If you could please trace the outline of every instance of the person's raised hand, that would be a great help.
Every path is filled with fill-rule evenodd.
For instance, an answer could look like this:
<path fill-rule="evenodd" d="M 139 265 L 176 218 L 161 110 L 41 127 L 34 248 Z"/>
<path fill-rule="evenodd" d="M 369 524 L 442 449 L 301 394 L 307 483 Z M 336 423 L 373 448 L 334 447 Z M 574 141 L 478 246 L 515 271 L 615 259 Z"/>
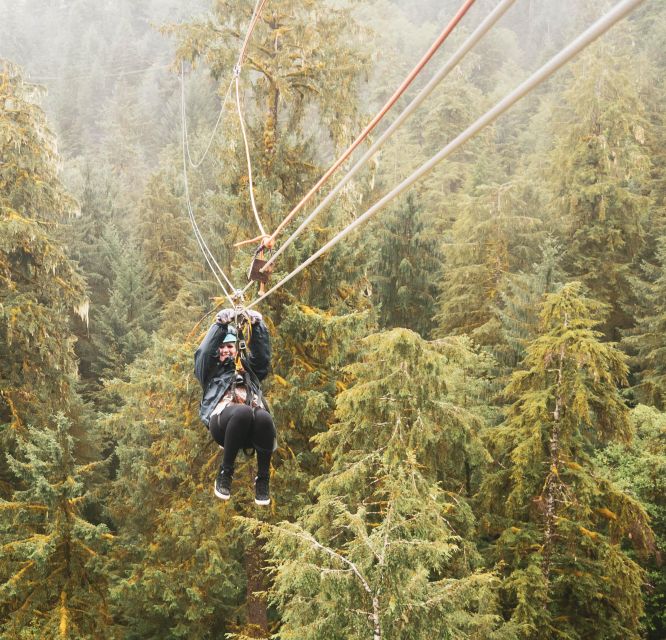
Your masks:
<path fill-rule="evenodd" d="M 247 310 L 247 314 L 250 318 L 252 324 L 256 324 L 260 322 L 263 318 L 262 314 L 256 311 L 252 310 Z"/>
<path fill-rule="evenodd" d="M 216 314 L 216 323 L 223 325 L 228 324 L 234 320 L 235 314 L 234 309 L 228 308 L 223 309 Z"/>

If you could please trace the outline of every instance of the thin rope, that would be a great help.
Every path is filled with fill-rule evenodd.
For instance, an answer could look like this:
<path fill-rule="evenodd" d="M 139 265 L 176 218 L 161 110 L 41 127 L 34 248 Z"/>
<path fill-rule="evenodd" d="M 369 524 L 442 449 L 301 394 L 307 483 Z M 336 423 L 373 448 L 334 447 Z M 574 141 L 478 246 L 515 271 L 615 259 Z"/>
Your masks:
<path fill-rule="evenodd" d="M 226 106 L 231 93 L 231 90 L 233 86 L 233 78 L 228 87 L 223 100 L 222 105 L 212 132 L 205 150 L 197 162 L 193 161 L 190 153 L 190 149 L 187 125 L 185 120 L 185 138 L 188 160 L 190 165 L 194 170 L 200 167 L 207 155 L 213 142 L 217 130 L 226 111 Z"/>
<path fill-rule="evenodd" d="M 257 0 L 248 29 L 239 54 L 238 61 L 234 68 L 234 74 L 226 93 L 216 122 L 205 150 L 198 162 L 193 161 L 190 154 L 185 103 L 184 76 L 184 66 L 181 61 L 181 116 L 183 159 L 183 178 L 185 187 L 186 205 L 189 218 L 198 244 L 213 274 L 231 305 L 235 306 L 234 301 L 219 277 L 218 272 L 223 276 L 231 290 L 242 297 L 242 293 L 237 292 L 224 270 L 220 267 L 205 241 L 196 222 L 190 196 L 186 157 L 193 168 L 197 168 L 202 164 L 210 149 L 217 130 L 221 122 L 226 109 L 226 105 L 235 79 L 237 81 L 251 35 L 255 27 L 261 12 L 268 0 Z M 252 200 L 254 208 L 254 199 L 252 194 Z"/>
<path fill-rule="evenodd" d="M 309 224 L 336 196 L 344 187 L 376 153 L 388 139 L 421 104 L 439 84 L 462 60 L 465 56 L 499 20 L 517 0 L 502 0 L 467 39 L 463 44 L 432 78 L 429 82 L 396 119 L 391 125 L 354 166 L 290 236 L 284 241 L 262 268 L 262 272 L 269 268 L 276 260 L 302 232 Z"/>
<path fill-rule="evenodd" d="M 505 112 L 514 104 L 542 83 L 586 47 L 641 4 L 645 0 L 625 0 L 620 2 L 521 84 L 418 169 L 363 214 L 334 237 L 309 258 L 264 294 L 245 307 L 249 309 L 255 306 L 278 289 L 335 245 L 357 227 L 368 219 L 448 156 Z"/>
<path fill-rule="evenodd" d="M 251 36 L 262 11 L 268 0 L 257 0 L 253 12 L 252 16 L 233 71 L 233 75 L 230 81 L 226 92 L 215 124 L 211 133 L 205 150 L 197 162 L 192 161 L 189 148 L 189 140 L 187 134 L 187 128 L 185 140 L 188 159 L 192 168 L 197 168 L 202 164 L 210 149 L 218 128 L 221 122 L 226 109 L 226 105 L 231 93 L 235 78 L 240 72 L 245 57 L 248 44 Z"/>
<path fill-rule="evenodd" d="M 239 75 L 237 73 L 235 77 L 236 95 L 236 102 L 240 126 L 244 143 L 248 170 L 249 191 L 252 208 L 257 225 L 262 236 L 266 236 L 266 233 L 260 219 L 255 200 L 254 195 L 253 185 L 252 166 L 250 153 L 243 115 L 240 102 Z"/>
<path fill-rule="evenodd" d="M 229 293 L 219 277 L 215 267 L 224 278 L 232 291 L 234 290 L 234 286 L 219 265 L 205 242 L 197 224 L 191 202 L 189 187 L 189 182 L 187 173 L 185 136 L 186 126 L 184 105 L 185 101 L 184 82 L 182 82 L 183 76 L 183 65 L 181 62 L 181 115 L 182 137 L 183 175 L 187 212 L 194 232 L 195 237 L 204 256 L 213 274 L 227 298 L 233 306 L 233 301 Z"/>
<path fill-rule="evenodd" d="M 386 103 L 354 141 L 292 210 L 278 226 L 270 237 L 270 242 L 274 242 L 276 237 L 328 179 L 344 162 L 372 131 L 388 111 L 403 94 L 426 64 L 432 57 L 471 7 L 475 0 L 465 0 L 455 15 L 414 68 L 410 72 Z"/>

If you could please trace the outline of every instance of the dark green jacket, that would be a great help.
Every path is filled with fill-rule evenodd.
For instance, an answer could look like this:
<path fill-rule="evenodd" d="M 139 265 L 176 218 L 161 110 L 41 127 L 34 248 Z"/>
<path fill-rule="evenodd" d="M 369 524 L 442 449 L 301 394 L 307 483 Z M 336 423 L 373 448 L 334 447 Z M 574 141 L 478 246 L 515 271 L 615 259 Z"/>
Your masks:
<path fill-rule="evenodd" d="M 211 413 L 226 392 L 234 382 L 236 374 L 233 359 L 229 358 L 225 363 L 219 361 L 219 348 L 228 331 L 228 325 L 215 322 L 211 327 L 194 354 L 194 374 L 204 390 L 200 408 L 200 417 L 208 427 Z M 250 353 L 248 359 L 241 359 L 246 373 L 244 384 L 249 388 L 248 398 L 252 398 L 254 394 L 263 399 L 260 382 L 268 375 L 271 355 L 270 338 L 264 322 L 260 320 L 257 324 L 253 324 L 251 340 L 248 345 Z"/>

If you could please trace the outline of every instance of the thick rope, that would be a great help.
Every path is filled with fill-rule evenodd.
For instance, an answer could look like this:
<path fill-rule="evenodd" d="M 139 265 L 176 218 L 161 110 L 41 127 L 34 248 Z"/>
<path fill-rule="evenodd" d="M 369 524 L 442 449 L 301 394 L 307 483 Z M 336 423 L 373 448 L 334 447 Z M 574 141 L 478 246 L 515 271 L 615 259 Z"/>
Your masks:
<path fill-rule="evenodd" d="M 191 159 L 187 129 L 187 122 L 185 104 L 184 75 L 184 66 L 181 61 L 181 114 L 183 161 L 183 175 L 185 190 L 187 212 L 198 244 L 209 267 L 231 305 L 235 307 L 233 299 L 218 276 L 218 272 L 222 275 L 231 291 L 238 295 L 235 288 L 223 270 L 219 265 L 203 238 L 196 221 L 190 197 L 186 158 L 189 159 L 190 165 L 194 168 L 198 168 L 204 160 L 210 149 L 218 127 L 222 119 L 234 80 L 238 92 L 238 78 L 246 53 L 250 38 L 262 11 L 268 0 L 257 0 L 248 29 L 240 50 L 237 63 L 234 68 L 234 74 L 226 93 L 215 125 L 203 155 L 196 163 Z M 254 199 L 252 194 L 252 201 L 255 212 Z M 244 128 L 243 133 L 245 138 Z"/>
<path fill-rule="evenodd" d="M 191 168 L 196 169 L 200 167 L 207 155 L 212 145 L 215 135 L 224 115 L 226 112 L 226 105 L 231 94 L 231 90 L 233 86 L 233 78 L 228 87 L 223 100 L 222 105 L 212 132 L 209 138 L 206 148 L 198 161 L 193 161 L 191 156 L 187 126 L 187 119 L 185 119 L 185 140 L 188 160 Z"/>
<path fill-rule="evenodd" d="M 428 173 L 431 169 L 490 124 L 517 102 L 546 80 L 590 44 L 641 4 L 645 0 L 624 0 L 602 17 L 498 103 L 418 169 L 363 214 L 334 237 L 303 263 L 265 293 L 246 306 L 249 310 L 270 295 L 334 246 L 356 228 L 398 196 L 416 181 Z"/>
<path fill-rule="evenodd" d="M 250 198 L 254 216 L 261 235 L 265 237 L 266 233 L 260 219 L 254 196 L 253 184 L 252 167 L 250 152 L 240 100 L 239 77 L 238 72 L 235 77 L 235 87 L 237 111 L 243 139 L 244 143 L 248 170 L 248 177 Z"/>

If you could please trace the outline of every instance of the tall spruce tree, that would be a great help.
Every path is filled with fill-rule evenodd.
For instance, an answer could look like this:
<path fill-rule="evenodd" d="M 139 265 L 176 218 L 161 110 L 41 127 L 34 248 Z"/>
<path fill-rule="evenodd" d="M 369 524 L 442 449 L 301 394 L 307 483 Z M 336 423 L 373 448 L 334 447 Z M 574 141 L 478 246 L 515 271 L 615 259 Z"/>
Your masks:
<path fill-rule="evenodd" d="M 374 250 L 376 254 L 375 267 L 376 298 L 381 306 L 379 321 L 384 328 L 401 327 L 413 329 L 427 338 L 433 323 L 436 293 L 432 276 L 439 268 L 436 239 L 423 223 L 423 212 L 414 195 L 410 193 L 403 204 L 381 221 L 382 233 Z"/>
<path fill-rule="evenodd" d="M 666 635 L 666 576 L 663 565 L 663 555 L 666 550 L 666 414 L 640 404 L 631 411 L 631 418 L 636 433 L 631 443 L 613 443 L 595 454 L 595 461 L 604 474 L 619 487 L 639 499 L 650 517 L 650 524 L 655 533 L 657 553 L 649 558 L 638 556 L 637 561 L 644 565 L 648 573 L 645 588 L 645 637 L 649 640 L 658 640 Z"/>
<path fill-rule="evenodd" d="M 111 378 L 120 374 L 124 366 L 132 362 L 136 356 L 150 344 L 150 333 L 159 325 L 160 317 L 157 300 L 140 252 L 130 244 L 122 243 L 115 228 L 111 226 L 107 231 L 108 248 L 112 265 L 112 284 L 109 294 L 109 303 L 94 310 L 92 316 L 93 340 L 98 352 L 98 360 L 95 368 L 99 377 Z"/>
<path fill-rule="evenodd" d="M 409 330 L 397 329 L 365 338 L 362 359 L 349 367 L 349 386 L 337 396 L 336 422 L 329 430 L 314 437 L 318 452 L 330 460 L 331 468 L 313 483 L 318 502 L 305 510 L 294 523 L 260 526 L 267 538 L 275 573 L 274 600 L 282 615 L 281 635 L 310 639 L 335 638 L 415 639 L 437 637 L 501 638 L 512 637 L 496 613 L 496 584 L 492 575 L 478 571 L 482 563 L 473 543 L 474 519 L 464 495 L 466 468 L 482 466 L 486 455 L 477 435 L 481 422 L 479 415 L 455 402 L 461 380 L 461 361 L 468 365 L 477 357 L 461 343 L 449 346 L 448 357 Z"/>
<path fill-rule="evenodd" d="M 84 513 L 91 500 L 89 489 L 91 482 L 100 480 L 99 468 L 104 462 L 77 464 L 74 438 L 70 434 L 72 424 L 62 413 L 53 419 L 54 424 L 41 424 L 27 427 L 18 437 L 16 453 L 8 456 L 10 468 L 22 488 L 15 490 L 8 501 L 0 500 L 0 536 L 3 558 L 0 571 L 0 626 L 3 638 L 29 639 L 34 638 L 72 639 L 102 637 L 115 638 L 115 627 L 109 606 L 108 579 L 102 560 L 112 538 L 105 525 L 91 523 Z"/>
<path fill-rule="evenodd" d="M 175 299 L 184 283 L 186 275 L 186 268 L 198 251 L 193 240 L 191 230 L 184 214 L 181 198 L 182 194 L 177 192 L 178 181 L 174 171 L 165 166 L 162 170 L 150 178 L 146 187 L 139 210 L 136 228 L 140 249 L 160 303 L 163 307 Z"/>
<path fill-rule="evenodd" d="M 0 272 L 3 282 L 0 292 L 0 418 L 4 451 L 10 450 L 14 436 L 28 424 L 46 424 L 49 415 L 60 409 L 72 417 L 80 415 L 81 407 L 75 392 L 76 367 L 70 321 L 76 311 L 86 318 L 88 307 L 83 280 L 56 239 L 57 222 L 75 210 L 75 203 L 63 188 L 58 175 L 59 163 L 54 139 L 47 126 L 44 114 L 36 104 L 34 89 L 24 84 L 19 69 L 7 61 L 0 61 L 0 151 L 3 160 L 0 170 Z M 11 475 L 2 459 L 0 463 L 1 495 L 7 496 L 11 489 Z M 82 429 L 78 421 L 74 428 Z"/>
<path fill-rule="evenodd" d="M 637 289 L 642 293 L 640 307 L 644 311 L 638 315 L 635 328 L 623 340 L 633 353 L 633 361 L 637 368 L 637 384 L 632 387 L 638 399 L 646 403 L 651 404 L 662 410 L 666 407 L 666 236 L 659 241 L 656 258 L 657 264 L 643 263 L 646 274 L 646 281 L 637 280 Z"/>
<path fill-rule="evenodd" d="M 148 637 L 202 639 L 233 631 L 240 614 L 238 608 L 243 601 L 245 580 L 239 541 L 231 521 L 234 511 L 213 498 L 212 483 L 217 471 L 219 448 L 212 442 L 198 416 L 199 389 L 191 374 L 194 343 L 168 330 L 170 337 L 156 336 L 151 347 L 127 368 L 127 381 L 117 379 L 108 383 L 107 392 L 123 399 L 123 405 L 102 420 L 102 428 L 113 443 L 118 467 L 110 492 L 108 513 L 117 532 L 117 543 L 106 569 L 116 577 L 112 591 L 113 611 L 128 637 L 141 638 Z"/>
<path fill-rule="evenodd" d="M 645 143 L 646 120 L 644 108 L 630 62 L 630 43 L 625 36 L 614 36 L 592 46 L 572 67 L 573 80 L 568 90 L 564 92 L 562 105 L 555 113 L 553 132 L 556 140 L 550 160 L 555 187 L 556 227 L 563 226 L 566 251 L 562 265 L 570 276 L 584 282 L 599 300 L 612 306 L 603 332 L 612 339 L 619 339 L 621 330 L 632 325 L 631 309 L 635 301 L 631 278 L 643 248 L 649 200 L 646 195 L 649 182 L 650 160 Z"/>
<path fill-rule="evenodd" d="M 502 326 L 503 343 L 496 345 L 494 350 L 496 358 L 509 370 L 513 370 L 524 357 L 526 346 L 537 336 L 539 328 L 539 311 L 544 295 L 556 291 L 562 284 L 566 277 L 560 266 L 561 250 L 552 238 L 546 238 L 541 248 L 542 254 L 540 260 L 533 265 L 530 271 L 507 275 L 507 283 L 500 294 L 501 304 L 496 311 Z"/>
<path fill-rule="evenodd" d="M 503 184 L 494 183 L 477 185 L 472 196 L 465 196 L 465 206 L 451 231 L 451 242 L 444 245 L 441 290 L 439 299 L 438 332 L 442 335 L 467 333 L 484 345 L 493 345 L 501 340 L 497 309 L 501 304 L 501 293 L 508 273 L 526 270 L 534 261 L 538 254 L 538 240 L 541 221 L 531 210 L 530 188 L 523 176 L 517 175 Z"/>
<path fill-rule="evenodd" d="M 67 247 L 70 257 L 78 263 L 79 268 L 85 275 L 88 295 L 93 313 L 104 305 L 108 305 L 113 272 L 112 261 L 105 238 L 107 229 L 114 219 L 121 218 L 124 212 L 117 207 L 117 194 L 120 186 L 111 176 L 107 167 L 87 162 L 83 164 L 73 162 L 68 165 L 69 183 L 80 204 L 80 214 L 72 217 L 61 227 L 59 236 Z M 86 396 L 93 396 L 99 389 L 99 381 L 96 370 L 100 355 L 94 343 L 95 322 L 92 327 L 87 319 L 75 326 L 77 338 L 75 349 L 79 362 L 79 373 Z"/>
<path fill-rule="evenodd" d="M 583 284 L 573 281 L 556 293 L 547 295 L 541 313 L 540 335 L 528 345 L 523 369 L 514 373 L 505 393 L 514 400 L 502 425 L 487 432 L 496 467 L 486 478 L 479 491 L 480 507 L 489 514 L 484 518 L 488 532 L 497 537 L 492 546 L 496 566 L 505 574 L 503 586 L 505 613 L 519 626 L 521 638 L 595 638 L 607 640 L 638 637 L 643 609 L 641 590 L 645 574 L 622 546 L 623 541 L 630 541 L 643 552 L 653 547 L 653 538 L 643 506 L 596 470 L 592 457 L 595 448 L 605 443 L 627 441 L 631 434 L 629 414 L 617 386 L 626 383 L 627 367 L 623 354 L 612 344 L 601 342 L 602 334 L 593 328 L 603 322 L 604 305 L 584 296 Z"/>
<path fill-rule="evenodd" d="M 87 314 L 87 302 L 82 279 L 61 247 L 54 240 L 54 233 L 59 221 L 75 210 L 76 204 L 65 191 L 58 176 L 59 164 L 54 139 L 47 126 L 43 112 L 36 104 L 33 88 L 25 85 L 17 67 L 3 60 L 0 67 L 0 148 L 3 160 L 1 169 L 0 198 L 2 232 L 0 236 L 0 272 L 4 281 L 0 293 L 0 335 L 2 395 L 1 422 L 16 427 L 25 424 L 27 418 L 47 413 L 73 397 L 71 376 L 75 371 L 69 320 L 75 310 Z"/>

